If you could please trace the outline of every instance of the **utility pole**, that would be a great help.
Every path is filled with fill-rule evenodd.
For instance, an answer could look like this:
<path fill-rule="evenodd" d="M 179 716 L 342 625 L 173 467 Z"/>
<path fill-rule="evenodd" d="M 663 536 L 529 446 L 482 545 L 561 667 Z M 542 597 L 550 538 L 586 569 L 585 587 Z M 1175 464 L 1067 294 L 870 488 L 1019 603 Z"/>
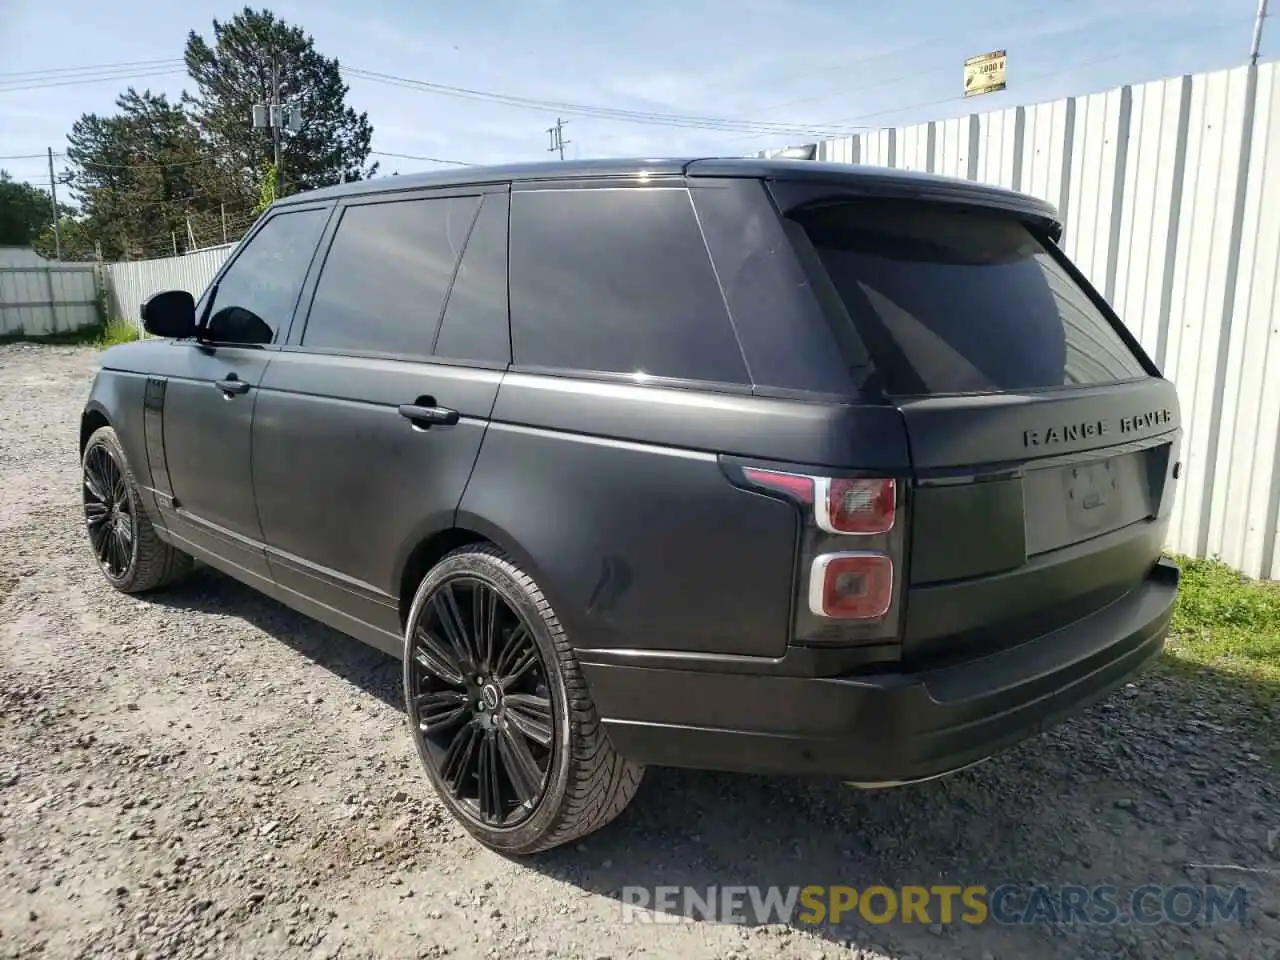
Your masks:
<path fill-rule="evenodd" d="M 188 252 L 194 251 L 196 248 L 196 244 L 192 227 L 192 226 L 189 214 L 186 218 L 186 223 L 189 245 Z"/>
<path fill-rule="evenodd" d="M 566 124 L 562 119 L 558 118 L 555 126 L 547 129 L 550 139 L 550 145 L 547 152 L 558 152 L 560 161 L 564 161 L 564 147 L 573 141 L 568 141 L 563 138 L 563 129 Z"/>
<path fill-rule="evenodd" d="M 1264 24 L 1267 14 L 1268 0 L 1259 0 L 1259 4 L 1255 22 L 1250 55 L 1250 65 L 1256 66 L 1259 56 Z"/>
<path fill-rule="evenodd" d="M 224 201 L 221 205 L 221 218 L 223 242 L 225 245 L 228 241 L 228 237 L 226 213 L 226 205 Z"/>
<path fill-rule="evenodd" d="M 284 195 L 284 176 L 282 150 L 282 137 L 285 130 L 296 134 L 300 131 L 302 123 L 301 111 L 297 105 L 281 103 L 280 93 L 280 62 L 277 54 L 273 49 L 271 64 L 271 84 L 269 102 L 262 104 L 254 104 L 252 108 L 252 122 L 255 129 L 269 128 L 272 137 L 273 163 L 275 172 L 274 193 L 277 200 Z"/>
<path fill-rule="evenodd" d="M 273 142 L 274 166 L 276 178 L 275 197 L 279 200 L 283 195 L 283 175 L 281 153 L 281 127 L 283 118 L 281 109 L 279 91 L 279 76 L 278 57 L 273 50 L 272 59 L 272 97 L 270 111 Z"/>
<path fill-rule="evenodd" d="M 60 237 L 59 213 L 56 190 L 56 178 L 54 172 L 52 147 L 48 147 L 48 159 L 49 177 L 55 245 L 55 256 L 58 261 L 62 261 L 62 255 Z"/>

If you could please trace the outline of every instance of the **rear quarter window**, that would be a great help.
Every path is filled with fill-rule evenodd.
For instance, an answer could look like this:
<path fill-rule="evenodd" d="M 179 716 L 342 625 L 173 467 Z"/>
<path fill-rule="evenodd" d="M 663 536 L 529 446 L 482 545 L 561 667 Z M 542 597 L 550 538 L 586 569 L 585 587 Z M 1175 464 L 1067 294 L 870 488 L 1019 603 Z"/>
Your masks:
<path fill-rule="evenodd" d="M 856 343 L 848 359 L 860 368 L 870 359 L 879 387 L 891 395 L 991 393 L 1101 384 L 1144 377 L 1148 373 L 1117 330 L 1049 248 L 1022 223 L 1008 216 L 901 202 L 844 202 L 819 205 L 788 214 L 802 256 L 832 292 L 827 309 L 837 327 L 853 327 L 839 340 Z"/>
<path fill-rule="evenodd" d="M 519 366 L 570 371 L 601 372 L 739 384 L 751 382 L 686 188 L 633 187 L 515 191 L 510 198 L 510 307 L 513 362 Z"/>

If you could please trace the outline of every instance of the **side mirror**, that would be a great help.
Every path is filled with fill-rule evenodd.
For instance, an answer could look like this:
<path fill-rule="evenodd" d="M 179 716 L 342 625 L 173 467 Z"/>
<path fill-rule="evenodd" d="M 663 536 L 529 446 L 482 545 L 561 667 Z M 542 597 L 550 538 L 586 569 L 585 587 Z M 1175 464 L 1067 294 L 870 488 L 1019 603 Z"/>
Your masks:
<path fill-rule="evenodd" d="M 270 344 L 274 338 L 274 331 L 260 317 L 248 310 L 238 306 L 229 306 L 218 311 L 209 318 L 207 326 L 203 331 L 204 338 L 212 343 L 221 343 L 251 345 L 261 345 Z"/>
<path fill-rule="evenodd" d="M 143 303 L 141 309 L 141 317 L 144 328 L 148 333 L 162 337 L 180 339 L 192 337 L 195 332 L 195 302 L 191 293 L 181 290 L 170 290 L 154 294 Z"/>

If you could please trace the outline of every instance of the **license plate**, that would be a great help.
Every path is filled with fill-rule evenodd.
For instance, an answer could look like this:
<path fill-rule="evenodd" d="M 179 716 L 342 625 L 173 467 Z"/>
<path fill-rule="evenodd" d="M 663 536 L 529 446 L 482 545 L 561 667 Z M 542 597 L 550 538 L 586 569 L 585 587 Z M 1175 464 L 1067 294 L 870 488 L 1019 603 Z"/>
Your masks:
<path fill-rule="evenodd" d="M 1143 451 L 1068 466 L 1029 471 L 1024 480 L 1024 505 L 1027 554 L 1034 555 L 1095 537 L 1145 519 L 1151 515 L 1152 500 Z"/>
<path fill-rule="evenodd" d="M 1098 530 L 1115 525 L 1121 503 L 1120 488 L 1120 476 L 1113 459 L 1063 468 L 1062 473 L 1068 504 L 1068 512 L 1074 526 L 1087 530 Z"/>

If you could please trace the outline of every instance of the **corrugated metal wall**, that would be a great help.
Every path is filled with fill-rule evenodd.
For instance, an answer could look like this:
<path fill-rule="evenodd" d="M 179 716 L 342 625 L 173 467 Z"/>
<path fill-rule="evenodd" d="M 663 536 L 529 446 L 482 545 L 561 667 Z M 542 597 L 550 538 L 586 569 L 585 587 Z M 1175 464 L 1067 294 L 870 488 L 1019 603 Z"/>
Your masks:
<path fill-rule="evenodd" d="M 94 264 L 48 262 L 38 265 L 16 265 L 0 266 L 0 336 L 8 334 L 43 335 L 73 331 L 98 323 L 96 269 Z"/>
<path fill-rule="evenodd" d="M 1120 88 L 1102 93 L 860 135 L 819 144 L 818 159 L 921 170 L 1006 186 L 1056 203 L 1065 223 L 1064 248 L 1109 300 L 1179 390 L 1186 430 L 1185 465 L 1171 531 L 1171 549 L 1199 556 L 1217 556 L 1251 575 L 1280 579 L 1280 552 L 1276 548 L 1280 506 L 1280 289 L 1280 64 L 1271 63 Z"/>
<path fill-rule="evenodd" d="M 141 304 L 154 293 L 170 289 L 189 290 L 198 300 L 235 245 L 227 244 L 175 257 L 154 260 L 113 263 L 105 267 L 111 309 L 114 316 L 141 326 L 140 312 Z"/>

